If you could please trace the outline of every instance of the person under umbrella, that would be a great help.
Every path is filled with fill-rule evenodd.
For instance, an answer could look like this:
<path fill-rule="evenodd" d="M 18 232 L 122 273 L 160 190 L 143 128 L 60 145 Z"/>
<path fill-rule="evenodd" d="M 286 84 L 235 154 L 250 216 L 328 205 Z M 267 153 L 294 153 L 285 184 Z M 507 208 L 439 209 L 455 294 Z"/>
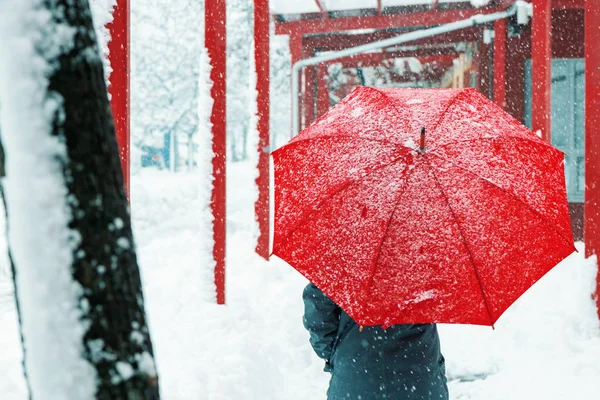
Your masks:
<path fill-rule="evenodd" d="M 563 153 L 552 147 L 474 89 L 379 89 L 359 87 L 312 125 L 273 153 L 275 188 L 275 226 L 272 253 L 287 262 L 312 282 L 303 293 L 306 309 L 304 323 L 311 335 L 311 344 L 332 373 L 328 400 L 349 399 L 444 399 L 448 397 L 442 357 L 435 323 L 491 325 L 524 293 L 556 265 L 574 251 L 566 193 Z"/>
<path fill-rule="evenodd" d="M 370 326 L 362 328 L 346 313 L 311 282 L 303 292 L 305 311 L 303 322 L 310 335 L 310 342 L 317 355 L 325 361 L 325 371 L 330 372 L 332 376 L 327 395 L 329 400 L 353 399 L 370 400 L 386 399 L 391 400 L 448 400 L 448 391 L 445 373 L 445 361 L 440 349 L 440 342 L 437 329 L 435 324 L 393 325 L 384 330 L 381 326 Z"/>

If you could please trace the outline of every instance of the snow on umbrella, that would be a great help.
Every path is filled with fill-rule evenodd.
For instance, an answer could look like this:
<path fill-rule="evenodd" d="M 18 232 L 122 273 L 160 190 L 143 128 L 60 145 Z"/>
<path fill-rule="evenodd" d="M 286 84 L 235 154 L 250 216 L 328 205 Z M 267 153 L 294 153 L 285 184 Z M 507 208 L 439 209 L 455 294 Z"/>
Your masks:
<path fill-rule="evenodd" d="M 473 89 L 378 89 L 359 87 L 315 123 L 273 153 L 275 185 L 275 225 L 273 253 L 286 261 L 322 290 L 362 326 L 436 322 L 492 325 L 514 301 L 553 267 L 574 251 L 566 194 L 564 171 L 564 154 L 536 136 L 524 126 Z"/>

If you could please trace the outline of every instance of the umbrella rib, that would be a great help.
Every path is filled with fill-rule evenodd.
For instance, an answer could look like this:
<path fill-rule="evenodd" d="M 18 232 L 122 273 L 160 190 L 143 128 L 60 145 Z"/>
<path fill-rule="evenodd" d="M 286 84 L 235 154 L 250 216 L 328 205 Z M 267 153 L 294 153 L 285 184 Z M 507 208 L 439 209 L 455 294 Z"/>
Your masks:
<path fill-rule="evenodd" d="M 551 224 L 535 209 L 530 205 L 512 193 L 508 190 L 489 180 L 466 168 L 458 165 L 446 158 L 436 154 L 430 152 L 430 155 L 437 157 L 451 164 L 457 168 L 462 170 L 478 178 L 502 191 L 525 206 L 535 215 L 547 225 L 562 239 L 570 246 L 572 246 L 572 242 L 570 240 L 557 230 L 555 226 Z"/>
<path fill-rule="evenodd" d="M 433 132 L 435 131 L 442 121 L 443 119 L 446 115 L 451 107 L 455 104 L 459 97 L 463 96 L 465 92 L 463 91 L 459 91 L 450 101 L 438 119 L 438 120 L 432 128 L 428 128 L 428 131 Z"/>
<path fill-rule="evenodd" d="M 404 191 L 399 194 L 397 198 L 392 212 L 389 218 L 378 249 L 377 255 L 373 264 L 371 267 L 370 274 L 369 283 L 366 287 L 366 291 L 363 296 L 364 300 L 370 295 L 373 284 L 375 274 L 375 270 L 378 264 L 384 242 L 386 238 L 394 216 L 400 203 L 400 200 L 405 192 Z M 410 180 L 410 175 L 400 190 L 406 188 Z"/>
<path fill-rule="evenodd" d="M 489 306 L 478 271 L 475 265 L 473 255 L 468 245 L 464 234 L 460 224 L 457 217 L 453 210 L 449 200 L 435 172 L 433 167 L 429 161 L 425 159 L 426 163 L 429 167 L 437 186 L 445 200 L 458 229 L 464 245 L 467 252 L 477 280 L 490 322 L 493 328 L 494 323 Z"/>
<path fill-rule="evenodd" d="M 333 198 L 336 195 L 352 186 L 360 183 L 366 178 L 375 172 L 379 170 L 387 167 L 396 163 L 400 160 L 406 157 L 406 155 L 403 155 L 396 158 L 392 161 L 386 164 L 377 167 L 369 171 L 359 178 L 355 180 L 351 180 L 346 183 L 336 190 L 331 194 L 320 202 L 304 217 L 302 219 L 276 246 L 273 246 L 272 254 L 274 254 L 289 238 L 297 229 L 301 226 L 316 212 L 327 202 Z"/>

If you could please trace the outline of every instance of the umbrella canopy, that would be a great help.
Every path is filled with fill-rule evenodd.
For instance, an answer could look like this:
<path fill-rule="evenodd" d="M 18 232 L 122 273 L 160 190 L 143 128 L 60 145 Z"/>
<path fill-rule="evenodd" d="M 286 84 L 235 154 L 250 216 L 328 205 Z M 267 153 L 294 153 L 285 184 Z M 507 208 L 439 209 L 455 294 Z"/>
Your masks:
<path fill-rule="evenodd" d="M 474 89 L 377 89 L 360 87 L 286 145 L 273 152 L 275 187 L 275 225 L 273 253 L 288 262 L 338 304 L 359 324 L 364 326 L 438 322 L 492 325 L 512 303 L 554 266 L 574 251 L 566 194 L 564 171 L 564 154 L 541 139 Z"/>

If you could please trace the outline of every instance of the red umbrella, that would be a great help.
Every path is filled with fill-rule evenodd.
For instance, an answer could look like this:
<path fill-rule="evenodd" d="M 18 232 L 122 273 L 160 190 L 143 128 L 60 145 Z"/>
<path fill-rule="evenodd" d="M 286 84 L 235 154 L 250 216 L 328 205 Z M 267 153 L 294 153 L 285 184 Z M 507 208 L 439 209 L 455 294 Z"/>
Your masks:
<path fill-rule="evenodd" d="M 362 326 L 436 322 L 492 325 L 514 301 L 554 266 L 574 251 L 565 187 L 564 154 L 541 139 L 475 90 L 377 89 L 362 87 L 357 89 L 311 126 L 273 153 L 275 181 L 275 226 L 273 253 L 289 263 L 317 286 Z"/>

